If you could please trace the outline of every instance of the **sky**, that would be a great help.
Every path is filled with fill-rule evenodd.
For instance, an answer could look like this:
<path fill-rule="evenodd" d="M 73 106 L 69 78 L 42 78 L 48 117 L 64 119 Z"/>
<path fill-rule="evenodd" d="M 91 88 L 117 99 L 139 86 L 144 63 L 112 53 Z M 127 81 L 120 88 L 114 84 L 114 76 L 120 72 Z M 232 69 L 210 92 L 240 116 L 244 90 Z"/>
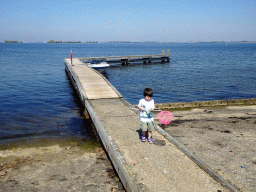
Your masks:
<path fill-rule="evenodd" d="M 59 41 L 79 41 L 83 42 L 90 41 L 106 42 L 111 41 L 125 41 L 140 42 L 147 41 L 170 42 L 227 41 L 256 41 L 256 0 L 146 0 L 131 0 L 127 1 L 119 0 L 16 0 L 1 0 L 0 11 L 0 42 L 7 40 L 14 40 L 26 42 L 46 42 L 50 40 Z"/>

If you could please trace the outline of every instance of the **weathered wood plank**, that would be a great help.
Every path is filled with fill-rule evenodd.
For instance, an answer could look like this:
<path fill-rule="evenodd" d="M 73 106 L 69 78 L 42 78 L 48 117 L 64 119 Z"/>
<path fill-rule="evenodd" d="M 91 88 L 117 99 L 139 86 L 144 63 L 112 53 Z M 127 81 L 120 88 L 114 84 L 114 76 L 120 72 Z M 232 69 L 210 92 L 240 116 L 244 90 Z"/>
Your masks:
<path fill-rule="evenodd" d="M 80 77 L 76 79 L 81 85 L 86 96 L 85 98 L 88 99 L 92 99 L 113 98 L 119 98 L 121 94 L 117 93 L 117 91 L 111 87 L 102 75 L 97 72 L 86 65 L 83 64 L 80 60 L 75 58 L 76 59 L 72 59 L 72 66 L 70 59 L 65 59 L 65 62 L 69 69 L 69 70 L 74 72 L 72 77 Z"/>

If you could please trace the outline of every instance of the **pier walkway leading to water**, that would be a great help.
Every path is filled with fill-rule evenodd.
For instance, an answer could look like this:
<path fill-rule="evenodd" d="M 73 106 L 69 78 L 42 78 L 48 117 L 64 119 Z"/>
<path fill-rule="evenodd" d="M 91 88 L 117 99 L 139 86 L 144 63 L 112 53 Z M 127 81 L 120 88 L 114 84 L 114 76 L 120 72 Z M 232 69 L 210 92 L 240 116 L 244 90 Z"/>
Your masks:
<path fill-rule="evenodd" d="M 144 143 L 140 142 L 140 125 L 139 116 L 133 106 L 126 102 L 121 95 L 101 74 L 84 64 L 78 59 L 73 59 L 72 65 L 70 59 L 65 59 L 65 64 L 67 72 L 82 101 L 90 115 L 103 144 L 127 192 L 128 191 L 166 191 L 170 192 L 175 191 L 203 191 L 207 192 L 228 191 L 238 191 L 234 186 L 217 175 L 218 182 L 212 178 L 216 175 L 209 175 L 195 163 L 173 143 L 169 141 L 168 137 L 171 137 L 166 133 L 161 133 L 156 130 L 153 134 L 154 144 Z"/>

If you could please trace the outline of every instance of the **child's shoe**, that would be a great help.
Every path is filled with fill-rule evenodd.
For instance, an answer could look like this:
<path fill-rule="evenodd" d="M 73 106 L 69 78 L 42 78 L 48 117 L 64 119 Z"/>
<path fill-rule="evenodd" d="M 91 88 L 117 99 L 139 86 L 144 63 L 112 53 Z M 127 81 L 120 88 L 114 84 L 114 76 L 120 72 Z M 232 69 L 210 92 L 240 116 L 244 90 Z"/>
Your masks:
<path fill-rule="evenodd" d="M 141 141 L 143 142 L 147 141 L 146 140 L 145 136 L 141 136 Z"/>
<path fill-rule="evenodd" d="M 153 139 L 152 138 L 148 138 L 148 142 L 151 144 L 153 144 Z"/>

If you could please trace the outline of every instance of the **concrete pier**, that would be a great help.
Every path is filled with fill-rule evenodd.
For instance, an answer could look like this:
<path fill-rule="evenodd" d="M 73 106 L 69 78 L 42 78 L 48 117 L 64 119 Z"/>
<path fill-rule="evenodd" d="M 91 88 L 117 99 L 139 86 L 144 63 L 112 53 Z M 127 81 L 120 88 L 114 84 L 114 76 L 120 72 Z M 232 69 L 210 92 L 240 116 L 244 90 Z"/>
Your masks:
<path fill-rule="evenodd" d="M 140 125 L 139 116 L 135 108 L 125 101 L 120 93 L 99 73 L 84 64 L 78 59 L 73 59 L 72 66 L 69 58 L 65 60 L 65 65 L 69 76 L 81 99 L 92 119 L 103 144 L 123 184 L 127 191 L 176 191 L 203 191 L 207 192 L 226 191 L 240 191 L 208 166 L 191 154 L 187 149 L 182 146 L 173 138 L 158 126 L 156 126 L 156 130 L 153 134 L 154 144 L 144 143 L 140 142 Z"/>

